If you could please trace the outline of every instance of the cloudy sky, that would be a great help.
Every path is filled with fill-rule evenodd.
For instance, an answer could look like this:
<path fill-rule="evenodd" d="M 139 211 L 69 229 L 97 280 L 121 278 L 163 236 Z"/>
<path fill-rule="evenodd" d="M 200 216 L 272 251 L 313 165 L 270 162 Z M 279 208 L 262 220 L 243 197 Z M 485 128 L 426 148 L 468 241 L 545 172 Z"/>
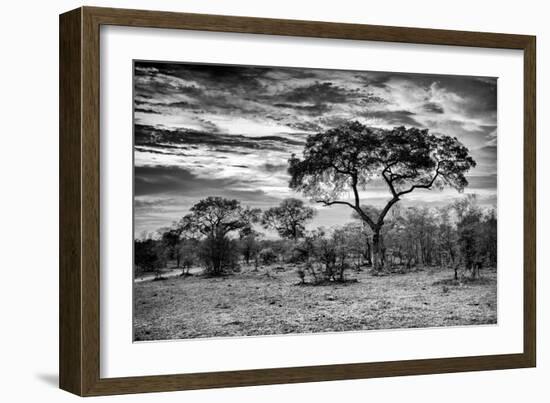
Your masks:
<path fill-rule="evenodd" d="M 288 188 L 287 160 L 292 153 L 301 154 L 307 136 L 336 126 L 351 119 L 374 126 L 388 128 L 401 125 L 428 128 L 431 132 L 455 136 L 467 146 L 478 165 L 468 173 L 469 186 L 466 192 L 476 193 L 481 204 L 496 205 L 497 78 L 409 74 L 405 73 L 214 65 L 147 62 L 134 62 L 135 233 L 152 232 L 185 215 L 191 206 L 203 197 L 214 195 L 241 200 L 244 205 L 265 208 L 278 204 L 285 197 L 300 197 Z M 441 191 L 416 191 L 402 198 L 401 205 L 440 205 L 460 196 L 454 189 Z M 311 226 L 340 224 L 350 218 L 350 210 L 345 206 L 317 207 L 318 214 Z M 361 194 L 365 204 L 382 205 L 390 196 L 384 184 L 374 183 Z"/>

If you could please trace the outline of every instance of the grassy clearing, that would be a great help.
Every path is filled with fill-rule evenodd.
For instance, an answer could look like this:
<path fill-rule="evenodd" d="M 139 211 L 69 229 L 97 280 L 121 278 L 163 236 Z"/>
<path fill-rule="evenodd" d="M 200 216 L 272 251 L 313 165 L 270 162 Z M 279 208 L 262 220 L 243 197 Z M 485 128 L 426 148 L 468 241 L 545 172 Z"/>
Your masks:
<path fill-rule="evenodd" d="M 436 269 L 379 277 L 369 275 L 366 271 L 348 274 L 350 278 L 356 278 L 357 282 L 319 286 L 301 286 L 294 268 L 288 267 L 284 270 L 262 270 L 255 272 L 248 268 L 237 274 L 220 278 L 206 278 L 201 276 L 175 277 L 159 281 L 146 281 L 134 284 L 134 311 L 135 341 L 152 340 L 303 333 L 399 328 L 492 324 L 497 322 L 497 299 L 496 272 L 485 270 L 479 282 L 453 282 L 453 271 Z"/>

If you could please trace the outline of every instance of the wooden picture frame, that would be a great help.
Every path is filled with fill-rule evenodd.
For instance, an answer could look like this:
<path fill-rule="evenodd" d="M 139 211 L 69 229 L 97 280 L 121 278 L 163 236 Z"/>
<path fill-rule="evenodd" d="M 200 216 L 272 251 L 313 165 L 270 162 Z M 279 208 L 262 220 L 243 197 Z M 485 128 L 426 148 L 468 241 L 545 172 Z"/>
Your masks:
<path fill-rule="evenodd" d="M 534 367 L 536 362 L 536 290 L 535 286 L 536 206 L 535 115 L 536 111 L 535 40 L 534 36 L 320 22 L 287 20 L 87 7 L 82 7 L 60 15 L 60 318 L 60 388 L 81 396 L 103 395 L 320 381 Z M 100 298 L 99 258 L 100 230 L 99 113 L 100 29 L 102 25 L 160 28 L 360 40 L 524 50 L 524 226 L 523 353 L 496 355 L 316 366 L 117 378 L 100 378 Z"/>

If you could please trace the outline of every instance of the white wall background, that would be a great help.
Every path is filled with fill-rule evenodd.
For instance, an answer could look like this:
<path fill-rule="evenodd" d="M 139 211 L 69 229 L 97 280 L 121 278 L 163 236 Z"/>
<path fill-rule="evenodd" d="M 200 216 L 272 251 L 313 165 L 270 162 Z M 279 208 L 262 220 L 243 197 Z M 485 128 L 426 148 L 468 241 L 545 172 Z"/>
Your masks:
<path fill-rule="evenodd" d="M 17 0 L 4 3 L 2 7 L 0 81 L 1 124 L 0 179 L 2 192 L 0 198 L 0 266 L 3 270 L 0 282 L 0 398 L 4 401 L 72 402 L 78 398 L 57 389 L 58 335 L 58 14 L 81 5 L 80 1 L 62 0 L 51 2 Z M 342 22 L 535 34 L 538 38 L 538 207 L 538 367 L 533 369 L 317 383 L 110 397 L 100 399 L 109 402 L 132 402 L 175 401 L 211 402 L 223 400 L 227 402 L 334 401 L 369 401 L 447 402 L 482 401 L 515 402 L 519 401 L 546 402 L 550 396 L 547 384 L 550 373 L 550 316 L 546 307 L 550 306 L 550 275 L 543 269 L 549 264 L 550 256 L 544 249 L 550 239 L 549 214 L 542 206 L 549 200 L 550 185 L 544 176 L 550 169 L 550 139 L 544 136 L 550 129 L 550 117 L 545 113 L 550 107 L 550 82 L 545 72 L 550 71 L 550 27 L 545 2 L 533 0 L 513 1 L 482 1 L 463 0 L 458 2 L 394 0 L 390 2 L 341 0 L 328 2 L 298 0 L 258 1 L 234 0 L 217 1 L 211 0 L 122 0 L 118 1 L 90 1 L 87 5 L 107 6 L 281 18 L 308 19 Z"/>

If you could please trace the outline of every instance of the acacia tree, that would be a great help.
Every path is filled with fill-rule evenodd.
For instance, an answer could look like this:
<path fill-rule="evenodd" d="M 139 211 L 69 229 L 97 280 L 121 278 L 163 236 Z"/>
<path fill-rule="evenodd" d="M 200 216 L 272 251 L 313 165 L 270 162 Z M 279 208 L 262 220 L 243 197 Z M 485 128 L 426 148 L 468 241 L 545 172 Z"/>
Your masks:
<path fill-rule="evenodd" d="M 240 249 L 246 264 L 248 265 L 251 260 L 255 260 L 259 251 L 260 251 L 261 245 L 259 241 L 262 236 L 262 234 L 256 231 L 251 228 L 246 228 L 245 230 L 239 231 L 239 239 Z"/>
<path fill-rule="evenodd" d="M 252 223 L 257 222 L 260 214 L 260 210 L 242 207 L 239 201 L 210 196 L 208 198 L 201 200 L 191 208 L 191 213 L 185 216 L 182 220 L 185 229 L 192 232 L 199 233 L 204 237 L 204 257 L 206 262 L 207 270 L 214 275 L 220 275 L 231 264 L 230 257 L 232 250 L 232 243 L 228 235 L 233 232 L 242 231 L 251 227 Z"/>
<path fill-rule="evenodd" d="M 339 204 L 351 207 L 371 229 L 373 233 L 373 263 L 376 270 L 382 268 L 380 234 L 387 213 L 402 197 L 418 189 L 429 189 L 450 186 L 461 192 L 468 183 L 464 175 L 475 163 L 467 148 L 459 142 L 457 138 L 430 134 L 427 129 L 397 127 L 391 130 L 368 127 L 355 121 L 321 133 L 309 136 L 304 149 L 302 158 L 293 155 L 289 161 L 290 187 L 295 190 L 301 192 L 313 200 L 326 206 Z M 362 208 L 360 191 L 366 189 L 374 179 L 382 180 L 387 186 L 391 197 L 377 215 L 370 214 Z M 351 200 L 342 198 L 349 191 L 352 195 Z"/>
<path fill-rule="evenodd" d="M 279 206 L 270 208 L 263 213 L 262 220 L 262 225 L 267 229 L 272 229 L 277 231 L 282 238 L 291 239 L 295 241 L 303 236 L 305 232 L 305 223 L 313 218 L 316 213 L 315 209 L 305 206 L 303 201 L 295 198 L 289 198 L 282 201 Z"/>
<path fill-rule="evenodd" d="M 162 244 L 165 249 L 167 256 L 167 258 L 171 259 L 176 260 L 176 266 L 179 270 L 181 261 L 180 245 L 182 234 L 182 227 L 176 224 L 175 223 L 172 227 L 168 228 L 164 228 L 160 230 L 161 234 L 161 240 Z"/>
<path fill-rule="evenodd" d="M 355 208 L 352 212 L 352 218 L 358 220 L 362 225 L 363 229 L 365 246 L 365 250 L 364 257 L 367 262 L 367 266 L 373 266 L 373 232 L 370 226 L 364 219 L 362 215 L 361 216 Z M 365 214 L 370 217 L 376 217 L 380 214 L 381 210 L 378 208 L 371 205 L 361 205 L 360 210 Z M 384 248 L 383 235 L 382 231 L 378 234 L 379 246 L 380 254 L 382 262 L 384 262 Z"/>

